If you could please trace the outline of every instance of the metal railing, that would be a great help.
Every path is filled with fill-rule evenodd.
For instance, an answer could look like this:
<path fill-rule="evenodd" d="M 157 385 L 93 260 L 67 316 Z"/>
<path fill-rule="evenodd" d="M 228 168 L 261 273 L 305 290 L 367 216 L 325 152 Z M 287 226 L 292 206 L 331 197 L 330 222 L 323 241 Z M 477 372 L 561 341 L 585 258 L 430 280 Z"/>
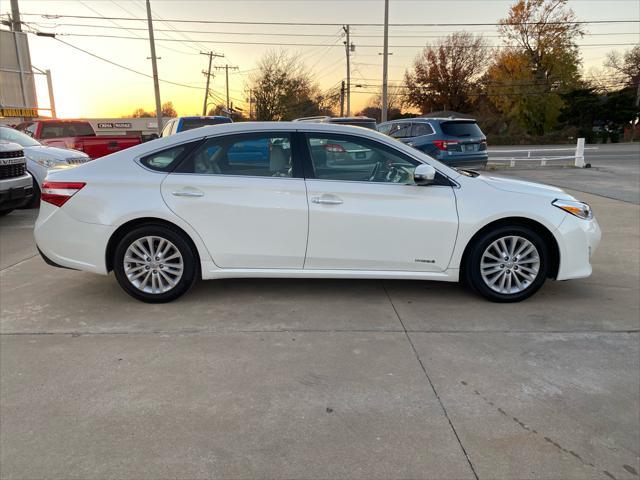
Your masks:
<path fill-rule="evenodd" d="M 514 167 L 521 163 L 535 163 L 539 162 L 539 166 L 547 166 L 549 161 L 557 163 L 566 160 L 574 166 L 580 168 L 585 168 L 586 166 L 584 155 L 585 150 L 598 150 L 598 147 L 585 147 L 585 138 L 578 138 L 576 147 L 542 148 L 504 150 L 488 150 L 489 158 L 488 166 L 507 165 L 510 167 Z M 515 153 L 524 154 L 516 157 L 491 157 L 492 152 L 494 154 Z M 548 152 L 570 152 L 574 153 L 571 155 L 547 155 Z"/>

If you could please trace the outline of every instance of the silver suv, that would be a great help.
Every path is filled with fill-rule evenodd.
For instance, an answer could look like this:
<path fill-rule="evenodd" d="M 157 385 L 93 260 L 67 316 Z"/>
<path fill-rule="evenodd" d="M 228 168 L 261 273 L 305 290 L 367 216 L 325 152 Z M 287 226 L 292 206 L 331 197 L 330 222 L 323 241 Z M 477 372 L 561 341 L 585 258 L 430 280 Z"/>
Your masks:
<path fill-rule="evenodd" d="M 29 202 L 33 194 L 33 184 L 31 175 L 27 171 L 23 148 L 18 144 L 0 140 L 0 216 L 6 215 L 15 209 L 23 206 Z"/>

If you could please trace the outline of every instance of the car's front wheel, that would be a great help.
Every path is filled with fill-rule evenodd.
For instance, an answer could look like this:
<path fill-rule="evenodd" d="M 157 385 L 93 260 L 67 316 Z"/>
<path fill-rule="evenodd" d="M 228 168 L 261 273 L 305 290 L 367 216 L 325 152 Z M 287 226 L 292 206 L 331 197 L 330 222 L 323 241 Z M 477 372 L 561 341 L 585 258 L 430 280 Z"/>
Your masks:
<path fill-rule="evenodd" d="M 538 233 L 525 226 L 499 227 L 483 235 L 474 242 L 469 253 L 466 258 L 464 269 L 466 282 L 477 292 L 489 300 L 497 302 L 515 302 L 523 300 L 531 296 L 542 286 L 546 279 L 548 270 L 548 250 L 544 241 Z"/>
<path fill-rule="evenodd" d="M 164 303 L 176 299 L 185 293 L 194 283 L 198 272 L 195 253 L 189 243 L 181 233 L 162 225 L 148 224 L 139 227 L 126 234 L 119 242 L 115 250 L 113 262 L 115 275 L 121 287 L 131 296 L 142 301 L 150 303 Z"/>

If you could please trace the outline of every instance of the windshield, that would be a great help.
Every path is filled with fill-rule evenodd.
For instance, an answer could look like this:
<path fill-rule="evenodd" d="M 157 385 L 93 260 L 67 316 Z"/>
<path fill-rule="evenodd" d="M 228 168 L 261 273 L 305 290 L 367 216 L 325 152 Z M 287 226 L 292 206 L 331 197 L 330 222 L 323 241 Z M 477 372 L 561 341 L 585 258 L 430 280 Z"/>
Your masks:
<path fill-rule="evenodd" d="M 451 121 L 447 122 L 443 122 L 441 125 L 441 128 L 444 134 L 452 136 L 465 137 L 484 137 L 483 133 L 478 126 L 476 122 L 472 121 Z"/>
<path fill-rule="evenodd" d="M 228 123 L 232 123 L 232 120 L 230 118 L 226 118 L 203 118 L 183 119 L 181 131 L 185 131 L 197 128 L 204 126 Z"/>
<path fill-rule="evenodd" d="M 332 119 L 330 123 L 336 123 L 336 124 L 356 126 L 362 127 L 374 130 L 377 130 L 377 126 L 375 120 L 368 120 L 346 119 L 345 120 L 339 119 Z"/>
<path fill-rule="evenodd" d="M 8 127 L 0 127 L 0 139 L 12 142 L 24 147 L 38 146 L 42 144 L 27 135 L 12 128 Z"/>

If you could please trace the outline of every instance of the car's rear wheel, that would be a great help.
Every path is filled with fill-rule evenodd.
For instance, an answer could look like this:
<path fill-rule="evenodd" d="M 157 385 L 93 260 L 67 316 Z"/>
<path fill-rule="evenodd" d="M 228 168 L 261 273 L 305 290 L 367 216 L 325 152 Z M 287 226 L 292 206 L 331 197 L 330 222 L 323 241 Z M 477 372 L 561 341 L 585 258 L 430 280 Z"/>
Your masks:
<path fill-rule="evenodd" d="M 525 226 L 499 227 L 483 235 L 475 242 L 466 258 L 466 263 L 464 268 L 466 280 L 474 290 L 489 300 L 497 302 L 515 302 L 523 300 L 531 296 L 542 286 L 546 279 L 548 270 L 548 250 L 544 241 L 538 233 Z"/>
<path fill-rule="evenodd" d="M 130 295 L 142 301 L 152 303 L 162 303 L 171 301 L 181 296 L 192 286 L 195 281 L 197 273 L 196 255 L 188 241 L 180 233 L 162 225 L 148 224 L 139 227 L 124 235 L 116 247 L 113 265 L 116 277 L 121 287 Z"/>

